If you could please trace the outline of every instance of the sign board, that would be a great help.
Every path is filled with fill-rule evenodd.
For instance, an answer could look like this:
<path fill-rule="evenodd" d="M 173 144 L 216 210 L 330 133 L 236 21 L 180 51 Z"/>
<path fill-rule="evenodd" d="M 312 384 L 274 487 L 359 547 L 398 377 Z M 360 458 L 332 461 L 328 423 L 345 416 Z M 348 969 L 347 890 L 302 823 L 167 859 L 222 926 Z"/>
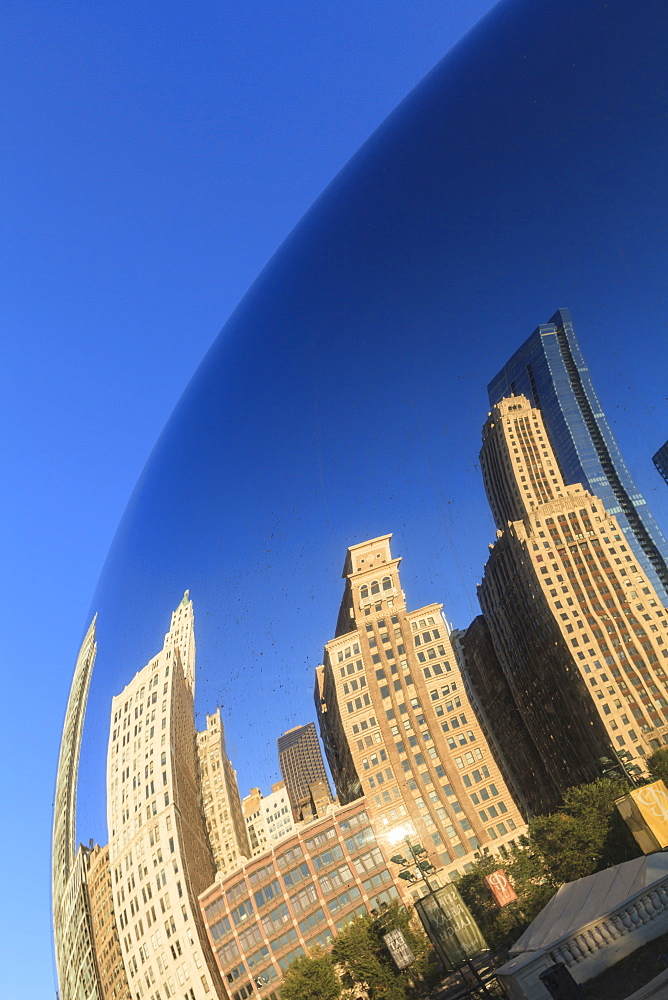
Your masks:
<path fill-rule="evenodd" d="M 449 884 L 416 901 L 415 907 L 425 930 L 437 950 L 451 966 L 455 967 L 487 950 L 488 945 L 454 884 Z"/>
<path fill-rule="evenodd" d="M 616 807 L 627 824 L 643 853 L 648 854 L 668 847 L 668 789 L 662 779 L 633 790 L 615 802 Z"/>
<path fill-rule="evenodd" d="M 415 956 L 400 929 L 394 929 L 383 935 L 383 939 L 398 969 L 401 970 L 407 967 L 415 961 Z"/>
<path fill-rule="evenodd" d="M 505 872 L 501 868 L 485 877 L 485 882 L 492 893 L 498 905 L 502 907 L 514 901 L 518 898 L 516 893 Z"/>

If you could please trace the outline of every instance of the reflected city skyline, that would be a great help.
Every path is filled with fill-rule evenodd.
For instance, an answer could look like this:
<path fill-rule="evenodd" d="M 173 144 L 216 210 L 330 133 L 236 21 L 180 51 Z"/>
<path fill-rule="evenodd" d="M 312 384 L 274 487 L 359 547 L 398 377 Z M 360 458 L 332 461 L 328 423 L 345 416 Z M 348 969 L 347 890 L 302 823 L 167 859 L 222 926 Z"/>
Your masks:
<path fill-rule="evenodd" d="M 511 438 L 493 440 L 485 388 L 535 328 L 568 302 L 593 378 L 612 322 L 625 331 L 643 324 L 642 350 L 651 359 L 663 346 L 665 308 L 660 292 L 638 303 L 666 234 L 660 210 L 646 210 L 662 183 L 657 78 L 666 68 L 649 43 L 658 27 L 613 6 L 547 3 L 538 11 L 524 0 L 502 4 L 401 104 L 321 196 L 257 280 L 203 361 L 156 444 L 120 525 L 97 588 L 69 702 L 57 786 L 54 832 L 54 909 L 59 963 L 85 896 L 113 908 L 116 930 L 92 917 L 75 927 L 83 948 L 71 974 L 80 984 L 90 980 L 91 952 L 102 939 L 149 996 L 248 996 L 236 959 L 293 921 L 260 994 L 266 996 L 318 924 L 334 933 L 349 914 L 401 896 L 382 842 L 398 829 L 414 830 L 443 880 L 461 877 L 481 849 L 504 851 L 516 842 L 532 810 L 554 804 L 569 782 L 593 775 L 595 755 L 625 747 L 639 759 L 664 741 L 663 605 L 653 586 L 668 578 L 659 540 L 638 542 L 650 566 L 626 552 L 615 512 L 633 526 L 643 496 L 629 476 L 618 511 L 602 507 L 591 468 L 579 479 L 557 448 L 560 431 L 540 424 L 546 384 L 522 386 L 515 374 L 491 404 L 510 404 L 532 444 L 518 470 Z M 339 801 L 332 802 L 321 778 L 294 793 L 286 777 L 294 823 L 281 830 L 312 877 L 313 893 L 263 921 L 262 908 L 292 888 L 280 865 L 280 838 L 258 832 L 258 813 L 281 809 L 276 739 L 317 718 Z M 514 764 L 489 698 L 493 686 L 527 731 Z M 557 751 L 535 732 L 548 724 L 562 668 L 573 661 L 573 676 L 559 711 Z M 358 822 L 365 830 L 355 873 L 345 861 L 347 812 L 363 793 Z M 621 384 L 615 396 L 588 397 L 603 442 L 604 412 L 634 405 Z M 533 655 L 548 632 L 558 653 L 545 657 L 540 706 L 530 680 Z M 327 839 L 341 851 L 339 882 L 319 883 Z M 273 870 L 233 881 L 257 850 L 271 851 Z M 645 370 L 647 399 L 664 399 L 659 365 Z M 556 521 L 549 565 L 541 566 L 545 512 Z M 526 789 L 516 767 L 520 758 L 540 775 L 540 788 Z M 199 903 L 217 881 L 225 893 L 207 918 Z M 600 463 L 626 473 L 612 438 Z M 348 880 L 358 893 L 339 893 L 337 917 L 325 897 Z M 558 81 L 542 69 L 547 45 L 561 68 Z M 531 651 L 517 609 L 521 604 L 536 630 Z M 258 937 L 244 942 L 237 927 L 255 917 Z M 101 993 L 122 989 L 118 961 Z M 515 690 L 512 663 L 522 664 L 525 687 Z M 612 68 L 633 38 L 623 76 Z M 574 652 L 571 631 L 583 627 L 582 648 Z M 668 503 L 657 495 L 657 522 Z M 516 588 L 506 605 L 509 574 Z"/>

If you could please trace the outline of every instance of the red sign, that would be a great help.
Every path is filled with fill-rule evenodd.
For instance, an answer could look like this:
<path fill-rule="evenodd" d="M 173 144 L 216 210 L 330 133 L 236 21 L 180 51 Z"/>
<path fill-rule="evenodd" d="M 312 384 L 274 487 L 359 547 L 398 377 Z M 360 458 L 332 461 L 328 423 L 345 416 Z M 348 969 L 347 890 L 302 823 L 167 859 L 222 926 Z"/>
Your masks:
<path fill-rule="evenodd" d="M 517 899 L 517 895 L 504 870 L 500 869 L 485 877 L 485 881 L 499 906 L 504 906 Z"/>

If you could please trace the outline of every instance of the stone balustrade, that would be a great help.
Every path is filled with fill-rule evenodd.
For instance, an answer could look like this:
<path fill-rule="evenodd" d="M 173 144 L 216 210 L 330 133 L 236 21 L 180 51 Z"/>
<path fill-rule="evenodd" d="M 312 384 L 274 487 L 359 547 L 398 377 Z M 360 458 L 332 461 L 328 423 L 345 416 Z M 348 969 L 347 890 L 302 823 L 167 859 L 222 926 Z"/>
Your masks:
<path fill-rule="evenodd" d="M 557 940 L 549 943 L 543 951 L 521 953 L 497 970 L 497 975 L 513 1000 L 550 1000 L 550 995 L 538 978 L 539 974 L 555 963 L 563 963 L 577 982 L 584 982 L 596 976 L 647 942 L 668 931 L 668 876 L 659 882 L 641 890 L 619 907 Z"/>

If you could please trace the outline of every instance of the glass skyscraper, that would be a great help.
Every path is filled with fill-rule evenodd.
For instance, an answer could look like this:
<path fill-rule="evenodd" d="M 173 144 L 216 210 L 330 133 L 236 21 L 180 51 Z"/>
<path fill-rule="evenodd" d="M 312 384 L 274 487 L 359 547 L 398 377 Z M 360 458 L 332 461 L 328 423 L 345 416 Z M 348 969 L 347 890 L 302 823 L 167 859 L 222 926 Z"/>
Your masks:
<path fill-rule="evenodd" d="M 576 337 L 569 311 L 560 308 L 547 324 L 540 324 L 488 385 L 489 402 L 492 407 L 506 396 L 523 394 L 541 409 L 546 428 L 565 481 L 572 484 L 579 483 L 602 500 L 608 512 L 616 517 L 630 545 L 664 604 L 668 604 L 668 544 L 626 466 L 596 394 Z"/>
<path fill-rule="evenodd" d="M 658 471 L 666 482 L 668 483 L 668 442 L 667 440 L 654 455 L 652 460 Z"/>

